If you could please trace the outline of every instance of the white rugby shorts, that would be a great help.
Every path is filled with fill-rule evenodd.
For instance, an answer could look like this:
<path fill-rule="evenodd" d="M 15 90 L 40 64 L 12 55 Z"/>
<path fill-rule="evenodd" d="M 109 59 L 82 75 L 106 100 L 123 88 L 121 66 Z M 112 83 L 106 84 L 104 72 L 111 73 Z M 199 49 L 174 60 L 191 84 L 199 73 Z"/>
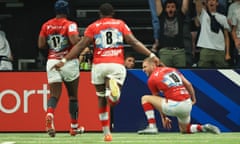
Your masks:
<path fill-rule="evenodd" d="M 73 59 L 66 62 L 62 68 L 58 71 L 55 69 L 51 69 L 54 65 L 60 61 L 60 60 L 53 59 L 49 59 L 47 62 L 47 73 L 48 83 L 63 82 L 63 81 L 70 82 L 74 80 L 79 77 L 80 74 L 79 69 L 79 63 L 78 59 Z"/>
<path fill-rule="evenodd" d="M 189 123 L 191 118 L 190 119 L 190 115 L 192 107 L 192 102 L 190 98 L 188 99 L 187 99 L 183 101 L 176 101 L 170 100 L 168 99 L 167 101 L 165 100 L 162 101 L 162 109 L 163 113 L 169 116 L 173 116 L 177 117 L 177 118 L 180 123 L 184 123 L 185 124 Z"/>
<path fill-rule="evenodd" d="M 91 80 L 92 84 L 98 85 L 99 84 L 104 84 L 105 82 L 106 77 L 108 78 L 112 78 L 116 80 L 120 85 L 124 85 L 123 84 L 126 78 L 126 70 L 125 66 L 120 64 L 114 63 L 103 63 L 99 64 L 94 64 L 92 65 L 91 76 Z"/>

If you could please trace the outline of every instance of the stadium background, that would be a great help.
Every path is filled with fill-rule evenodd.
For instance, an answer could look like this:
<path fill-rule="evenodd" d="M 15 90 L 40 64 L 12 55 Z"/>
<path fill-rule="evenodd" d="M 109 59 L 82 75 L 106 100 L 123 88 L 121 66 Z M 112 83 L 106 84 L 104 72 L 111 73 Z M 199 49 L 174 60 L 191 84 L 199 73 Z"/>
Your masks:
<path fill-rule="evenodd" d="M 46 73 L 38 71 L 37 63 L 33 63 L 32 65 L 28 65 L 26 70 L 23 72 L 16 71 L 12 72 L 0 72 L 0 132 L 17 131 L 21 132 L 30 131 L 45 131 L 44 123 L 44 119 L 46 107 L 47 90 Z M 239 90 L 240 81 L 239 70 L 229 69 L 222 70 L 218 69 L 181 69 L 185 76 L 193 83 L 198 99 L 197 103 L 193 108 L 192 114 L 193 122 L 200 123 L 205 123 L 209 122 L 218 125 L 223 132 L 240 132 L 240 101 L 239 97 L 240 89 Z M 29 0 L 0 0 L 0 23 L 7 35 L 15 60 L 15 69 L 19 69 L 17 63 L 19 59 L 34 59 L 38 62 L 39 51 L 37 47 L 37 39 L 41 24 L 50 18 L 54 16 L 53 5 L 56 0 L 43 0 L 39 1 Z M 71 0 L 70 4 L 71 8 L 71 12 L 70 19 L 77 21 L 80 27 L 81 34 L 87 25 L 98 18 L 97 10 L 101 2 L 111 2 L 116 9 L 116 17 L 125 20 L 138 39 L 148 46 L 153 43 L 152 32 L 151 18 L 147 0 Z M 120 104 L 114 108 L 114 126 L 113 131 L 125 132 L 134 132 L 146 126 L 146 119 L 140 104 L 140 99 L 142 95 L 149 93 L 146 84 L 146 77 L 141 70 L 130 70 L 125 85 L 124 85 Z M 87 131 L 97 131 L 101 130 L 100 124 L 98 120 L 96 98 L 93 86 L 90 83 L 90 76 L 89 72 L 82 72 L 79 89 L 80 105 L 80 122 L 85 126 Z M 66 92 L 65 90 L 56 113 L 56 126 L 58 131 L 65 131 L 69 129 L 68 120 L 67 106 L 65 102 L 66 99 Z M 159 119 L 159 115 L 156 111 L 158 122 L 158 127 L 161 131 L 165 131 L 161 126 Z M 175 119 L 172 131 L 178 131 Z M 141 60 L 143 56 L 137 55 L 136 59 Z M 131 50 L 126 45 L 126 51 Z"/>

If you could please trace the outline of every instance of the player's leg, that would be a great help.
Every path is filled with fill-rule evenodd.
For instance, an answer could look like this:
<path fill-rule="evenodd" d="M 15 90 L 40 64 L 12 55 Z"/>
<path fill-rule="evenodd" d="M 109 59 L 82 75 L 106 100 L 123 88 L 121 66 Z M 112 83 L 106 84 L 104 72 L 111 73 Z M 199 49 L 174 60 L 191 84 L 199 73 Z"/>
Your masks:
<path fill-rule="evenodd" d="M 79 114 L 78 107 L 79 109 L 78 102 L 78 94 L 79 76 L 80 76 L 79 69 L 79 63 L 78 59 L 73 59 L 69 61 L 61 68 L 61 69 L 60 73 L 65 85 L 67 89 L 69 100 L 69 111 L 71 119 L 70 130 L 70 135 L 75 136 L 76 134 L 80 134 L 84 132 L 84 128 L 79 126 L 78 121 L 78 112 Z"/>
<path fill-rule="evenodd" d="M 179 103 L 175 110 L 173 110 L 175 113 L 176 118 L 177 116 L 180 132 L 184 133 L 188 133 L 205 132 L 209 132 L 217 134 L 221 132 L 220 131 L 216 126 L 209 124 L 202 125 L 200 124 L 192 124 L 190 123 L 191 119 L 190 113 L 191 113 L 192 106 L 190 98 L 186 100 Z"/>
<path fill-rule="evenodd" d="M 104 140 L 107 141 L 111 141 L 112 139 L 110 128 L 110 108 L 108 104 L 109 98 L 109 94 L 111 97 L 113 92 L 112 92 L 114 88 L 119 89 L 119 90 L 116 90 L 116 94 L 118 98 L 114 100 L 112 104 L 117 104 L 120 96 L 120 90 L 118 83 L 122 85 L 125 79 L 126 75 L 126 70 L 124 66 L 119 64 L 115 64 L 103 63 L 101 64 L 93 64 L 92 67 L 91 73 L 92 83 L 95 87 L 97 96 L 98 96 L 99 118 L 101 122 L 104 135 Z M 108 88 L 107 78 L 112 78 L 114 79 L 112 91 L 108 89 L 109 87 Z"/>
<path fill-rule="evenodd" d="M 205 124 L 201 127 L 203 127 L 203 132 L 207 132 L 215 134 L 220 134 L 221 133 L 220 129 L 216 126 L 212 124 Z"/>
<path fill-rule="evenodd" d="M 148 121 L 148 127 L 142 130 L 140 130 L 139 129 L 138 134 L 154 134 L 158 133 L 158 130 L 156 125 L 156 121 L 154 113 L 154 108 L 158 110 L 160 112 L 162 112 L 161 108 L 162 98 L 158 96 L 146 95 L 144 96 L 143 96 L 141 100 L 142 106 Z"/>
<path fill-rule="evenodd" d="M 101 123 L 102 127 L 102 129 L 104 136 L 104 140 L 107 141 L 111 141 L 112 139 L 110 128 L 110 108 L 108 104 L 106 103 L 108 103 L 105 95 L 105 84 L 101 84 L 103 85 L 95 85 L 96 91 L 97 97 L 98 95 L 98 101 L 99 115 L 99 119 Z"/>
<path fill-rule="evenodd" d="M 79 109 L 78 100 L 78 92 L 79 76 L 78 78 L 70 82 L 65 82 L 65 85 L 67 89 L 69 98 L 69 111 L 71 119 L 70 130 L 70 134 L 71 136 L 75 136 L 77 134 L 82 134 L 84 131 L 84 127 L 80 126 L 79 127 L 78 120 Z"/>
<path fill-rule="evenodd" d="M 46 131 L 48 132 L 49 136 L 54 137 L 55 135 L 54 118 L 54 112 L 57 106 L 57 104 L 60 98 L 62 90 L 62 79 L 60 73 L 54 69 L 51 69 L 54 64 L 58 62 L 58 60 L 48 60 L 47 63 L 47 75 L 50 91 L 50 96 L 47 102 L 47 107 L 46 122 Z"/>
<path fill-rule="evenodd" d="M 48 132 L 49 136 L 54 137 L 55 137 L 55 133 L 54 120 L 54 113 L 57 106 L 57 104 L 60 98 L 62 89 L 62 83 L 58 83 L 60 82 L 57 83 L 53 83 L 49 84 L 50 90 L 50 98 L 48 99 L 47 106 L 46 123 L 46 131 Z"/>
<path fill-rule="evenodd" d="M 98 99 L 99 118 L 99 119 L 101 123 L 105 141 L 111 141 L 112 139 L 110 128 L 110 109 L 108 105 L 107 106 L 106 90 L 105 92 L 106 87 L 105 80 L 106 77 L 105 76 L 107 72 L 107 70 L 108 64 L 94 64 L 92 65 L 91 74 L 91 83 L 95 86 L 96 92 Z"/>
<path fill-rule="evenodd" d="M 180 132 L 185 133 L 191 133 L 204 132 L 208 133 L 219 134 L 221 133 L 220 129 L 216 126 L 211 124 L 203 124 L 205 125 L 197 124 L 190 124 L 190 123 L 188 124 L 179 122 L 179 126 Z"/>
<path fill-rule="evenodd" d="M 191 99 L 186 99 L 188 100 L 180 101 L 180 102 L 178 101 L 168 100 L 168 103 L 163 103 L 163 112 L 170 116 L 174 116 L 177 117 L 179 129 L 181 133 L 193 133 L 202 131 L 202 126 L 198 124 L 190 124 L 191 119 L 190 114 L 192 107 L 192 103 Z"/>
<path fill-rule="evenodd" d="M 120 98 L 121 94 L 121 88 L 126 78 L 126 69 L 123 65 L 117 64 L 108 64 L 106 67 L 107 74 L 105 79 L 106 83 L 106 95 L 108 98 L 108 102 L 113 106 L 119 103 Z"/>
<path fill-rule="evenodd" d="M 168 110 L 172 112 L 167 114 L 177 117 L 179 129 L 181 133 L 194 133 L 192 132 L 200 130 L 198 126 L 200 125 L 190 125 L 191 118 L 190 115 L 192 107 L 192 102 L 190 98 L 182 101 L 176 101 L 170 100 L 168 105 L 167 103 L 166 106 L 167 109 L 163 111 L 167 111 Z M 191 128 L 193 129 L 189 129 L 189 126 L 193 127 Z M 191 130 L 193 131 L 190 131 Z"/>
<path fill-rule="evenodd" d="M 106 96 L 108 100 L 108 102 L 111 106 L 115 106 L 118 102 L 119 103 L 121 92 L 121 88 L 122 86 L 113 78 L 106 78 Z"/>

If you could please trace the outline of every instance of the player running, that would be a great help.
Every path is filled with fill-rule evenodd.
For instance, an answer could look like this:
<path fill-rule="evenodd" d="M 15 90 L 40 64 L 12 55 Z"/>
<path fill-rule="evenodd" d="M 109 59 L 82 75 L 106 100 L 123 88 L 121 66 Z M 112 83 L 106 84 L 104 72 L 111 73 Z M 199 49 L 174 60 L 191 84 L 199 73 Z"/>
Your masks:
<path fill-rule="evenodd" d="M 56 17 L 49 20 L 43 24 L 39 35 L 38 46 L 40 48 L 48 48 L 47 75 L 50 88 L 50 98 L 48 99 L 47 106 L 46 125 L 46 129 L 50 137 L 54 137 L 56 132 L 55 133 L 54 120 L 54 112 L 61 95 L 62 89 L 62 83 L 64 83 L 67 89 L 69 98 L 69 111 L 71 119 L 70 130 L 70 135 L 74 136 L 79 133 L 83 132 L 84 128 L 79 126 L 78 121 L 78 95 L 79 73 L 79 62 L 77 57 L 75 57 L 71 60 L 66 63 L 61 69 L 61 72 L 50 68 L 57 63 L 71 50 L 72 46 L 80 40 L 78 28 L 76 23 L 67 19 L 67 15 L 69 14 L 69 5 L 67 1 L 61 0 L 57 0 L 54 6 L 56 14 Z"/>

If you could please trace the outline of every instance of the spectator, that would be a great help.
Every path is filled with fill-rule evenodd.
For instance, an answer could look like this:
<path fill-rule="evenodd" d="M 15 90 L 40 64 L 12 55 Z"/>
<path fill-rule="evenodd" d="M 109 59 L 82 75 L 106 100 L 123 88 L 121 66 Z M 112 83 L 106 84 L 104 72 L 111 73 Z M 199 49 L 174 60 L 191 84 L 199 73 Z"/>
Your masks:
<path fill-rule="evenodd" d="M 238 68 L 240 67 L 240 0 L 236 0 L 229 6 L 228 13 L 228 21 L 230 25 L 232 28 L 231 37 L 233 41 L 234 52 L 233 56 L 235 57 L 235 63 Z"/>
<path fill-rule="evenodd" d="M 234 0 L 234 2 L 229 5 L 227 15 L 228 22 L 231 27 L 232 25 L 233 18 L 235 14 L 235 12 L 236 10 L 240 8 L 240 3 L 239 5 L 240 1 L 238 0 Z"/>
<path fill-rule="evenodd" d="M 127 69 L 133 69 L 135 66 L 135 56 L 134 55 L 130 53 L 126 53 L 124 59 L 124 64 Z"/>
<path fill-rule="evenodd" d="M 190 8 L 191 19 L 192 17 L 191 22 L 191 29 L 192 45 L 192 57 L 193 55 L 192 64 L 193 64 L 192 67 L 197 67 L 197 66 L 199 59 L 200 48 L 196 46 L 198 37 L 199 35 L 200 28 L 200 24 L 197 18 L 196 11 L 195 7 L 196 9 L 195 3 L 192 2 L 190 7 L 191 9 Z"/>
<path fill-rule="evenodd" d="M 228 31 L 230 31 L 230 28 L 228 24 L 226 16 L 217 12 L 218 1 L 216 0 L 207 0 L 206 3 L 206 7 L 205 9 L 201 1 L 202 0 L 195 0 L 196 9 L 199 20 L 201 27 L 197 44 L 197 46 L 201 48 L 200 52 L 200 56 L 198 66 L 200 67 L 209 68 L 216 67 L 221 68 L 228 67 L 227 59 L 228 60 L 230 60 L 229 45 L 229 35 Z"/>
<path fill-rule="evenodd" d="M 192 43 L 193 39 L 192 35 L 193 36 L 191 32 L 192 32 L 191 25 L 191 21 L 193 18 L 192 11 L 191 7 L 193 3 L 192 0 L 190 0 L 188 5 L 188 9 L 185 15 L 183 27 L 184 42 L 184 46 L 186 57 L 186 66 L 188 67 L 192 67 L 193 63 L 193 48 Z M 177 5 L 181 5 L 183 1 L 184 0 L 180 0 L 181 2 L 181 3 Z"/>
<path fill-rule="evenodd" d="M 187 12 L 187 13 L 184 19 L 183 31 L 184 39 L 184 46 L 186 57 L 186 66 L 192 66 L 193 61 L 192 46 L 192 37 L 190 30 L 190 26 L 191 18 L 190 16 L 191 12 Z M 148 1 L 151 12 L 152 22 L 153 27 L 153 31 L 154 43 L 151 50 L 155 53 L 157 54 L 158 50 L 159 43 L 159 39 L 160 25 L 157 13 L 156 14 L 156 9 L 155 0 L 150 0 Z M 178 1 L 177 0 L 177 5 L 181 5 L 182 4 L 182 0 Z M 165 0 L 161 0 L 163 4 L 167 1 Z M 190 1 L 190 4 L 192 4 L 192 1 Z"/>
<path fill-rule="evenodd" d="M 185 15 L 188 9 L 188 0 L 183 0 L 180 10 L 176 1 L 177 0 L 166 0 L 166 1 L 163 7 L 161 0 L 156 0 L 156 3 L 157 13 L 159 17 L 160 25 L 159 46 L 160 50 L 159 51 L 159 56 L 165 65 L 169 66 L 180 67 L 185 67 L 186 65 L 186 56 L 184 46 L 184 37 L 183 28 Z"/>
<path fill-rule="evenodd" d="M 4 31 L 0 30 L 0 71 L 9 71 L 13 70 L 13 66 L 12 64 L 13 58 L 9 44 L 9 43 L 7 39 Z"/>

